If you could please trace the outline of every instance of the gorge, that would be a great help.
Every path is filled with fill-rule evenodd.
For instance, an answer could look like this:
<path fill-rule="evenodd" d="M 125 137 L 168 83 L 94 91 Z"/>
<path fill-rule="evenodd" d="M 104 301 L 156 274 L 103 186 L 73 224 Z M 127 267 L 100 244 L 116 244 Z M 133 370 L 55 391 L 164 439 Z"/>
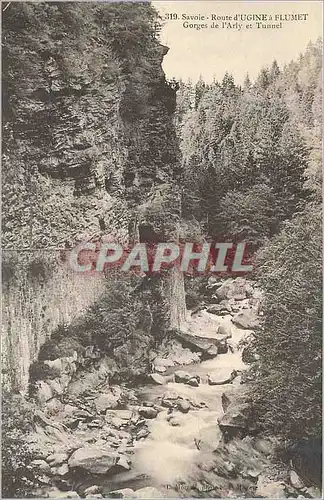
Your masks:
<path fill-rule="evenodd" d="M 320 496 L 318 443 L 321 435 L 319 392 L 321 377 L 320 291 L 319 186 L 320 43 L 310 46 L 301 60 L 280 73 L 278 66 L 262 71 L 257 81 L 238 88 L 229 74 L 214 84 L 167 81 L 161 65 L 169 49 L 159 42 L 160 18 L 147 2 L 78 3 L 60 2 L 10 2 L 3 12 L 3 368 L 3 497 L 82 498 L 246 497 L 313 498 Z M 231 277 L 222 267 L 216 275 L 187 274 L 174 267 L 154 276 L 144 272 L 133 275 L 113 269 L 98 273 L 74 273 L 66 256 L 78 245 L 108 246 L 112 241 L 124 248 L 163 243 L 167 245 L 216 241 L 219 234 L 241 247 L 248 241 L 258 271 L 242 276 L 243 268 L 232 269 Z"/>

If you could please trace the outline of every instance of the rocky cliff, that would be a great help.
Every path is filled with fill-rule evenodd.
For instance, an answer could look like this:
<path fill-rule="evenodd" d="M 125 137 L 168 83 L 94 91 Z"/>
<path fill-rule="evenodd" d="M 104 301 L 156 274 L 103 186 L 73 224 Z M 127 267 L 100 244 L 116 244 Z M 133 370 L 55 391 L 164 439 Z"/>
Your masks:
<path fill-rule="evenodd" d="M 3 138 L 3 173 L 4 321 L 3 347 L 4 361 L 4 382 L 10 388 L 26 390 L 30 363 L 36 359 L 41 346 L 58 326 L 69 324 L 85 312 L 105 291 L 106 281 L 103 276 L 80 276 L 70 272 L 61 253 L 83 239 L 100 240 L 104 235 L 126 244 L 130 242 L 175 238 L 181 209 L 178 184 L 180 175 L 179 156 L 172 118 L 175 107 L 175 90 L 167 82 L 161 67 L 162 60 L 168 49 L 160 44 L 155 36 L 158 26 L 156 14 L 149 4 L 18 3 L 9 5 L 3 15 Z M 155 295 L 149 300 L 166 302 L 163 309 L 165 327 L 179 325 L 184 316 L 184 298 L 182 277 L 174 274 L 154 283 Z M 170 297 L 177 290 L 177 301 Z"/>

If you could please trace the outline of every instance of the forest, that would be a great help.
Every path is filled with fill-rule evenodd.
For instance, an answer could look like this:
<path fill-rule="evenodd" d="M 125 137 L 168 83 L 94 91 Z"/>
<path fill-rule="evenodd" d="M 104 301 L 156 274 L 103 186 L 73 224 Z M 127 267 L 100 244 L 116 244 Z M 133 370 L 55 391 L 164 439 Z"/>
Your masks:
<path fill-rule="evenodd" d="M 242 87 L 235 84 L 233 77 L 226 73 L 221 82 L 205 83 L 202 76 L 194 86 L 191 82 L 180 82 L 176 120 L 183 160 L 183 215 L 193 226 L 198 226 L 203 237 L 215 240 L 221 236 L 229 241 L 246 241 L 254 251 L 254 273 L 265 291 L 264 318 L 262 329 L 254 340 L 254 348 L 260 357 L 253 378 L 253 397 L 255 409 L 265 428 L 290 438 L 321 435 L 321 347 L 322 343 L 321 244 L 321 222 L 322 52 L 322 41 L 308 44 L 308 48 L 298 59 L 280 69 L 276 61 L 268 68 L 263 68 L 253 83 L 247 74 Z"/>

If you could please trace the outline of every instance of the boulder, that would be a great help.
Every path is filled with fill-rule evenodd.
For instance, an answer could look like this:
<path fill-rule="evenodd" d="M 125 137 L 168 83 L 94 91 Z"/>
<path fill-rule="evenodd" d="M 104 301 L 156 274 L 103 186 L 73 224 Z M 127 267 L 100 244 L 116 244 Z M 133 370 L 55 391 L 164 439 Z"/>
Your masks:
<path fill-rule="evenodd" d="M 296 489 L 303 489 L 305 486 L 298 474 L 293 470 L 291 470 L 290 473 L 289 478 L 290 476 L 290 482 L 292 486 Z"/>
<path fill-rule="evenodd" d="M 126 421 L 130 420 L 132 416 L 132 410 L 123 409 L 120 409 L 116 410 L 108 410 L 105 417 L 107 421 L 110 421 L 110 419 L 115 418 L 117 418 L 121 420 Z"/>
<path fill-rule="evenodd" d="M 108 498 L 134 498 L 135 496 L 135 491 L 129 488 L 125 488 L 123 489 L 115 490 L 108 493 Z"/>
<path fill-rule="evenodd" d="M 102 489 L 103 488 L 97 485 L 92 485 L 84 490 L 84 495 L 86 496 L 90 495 L 97 494 L 101 493 Z"/>
<path fill-rule="evenodd" d="M 190 380 L 191 376 L 189 373 L 182 371 L 179 370 L 174 373 L 174 378 L 176 383 L 186 383 Z"/>
<path fill-rule="evenodd" d="M 167 369 L 166 368 L 165 366 L 155 366 L 154 364 L 154 371 L 157 373 L 165 373 Z"/>
<path fill-rule="evenodd" d="M 275 448 L 276 450 L 275 444 L 268 439 L 260 437 L 256 438 L 254 438 L 253 447 L 260 453 L 261 453 L 266 456 L 273 455 L 275 452 Z"/>
<path fill-rule="evenodd" d="M 223 282 L 218 280 L 218 278 L 211 276 L 210 278 L 209 276 L 208 282 L 206 288 L 206 289 L 210 289 L 214 290 L 222 286 Z"/>
<path fill-rule="evenodd" d="M 248 432 L 255 431 L 255 427 L 251 418 L 251 409 L 249 403 L 237 403 L 234 401 L 227 409 L 223 416 L 218 419 L 218 423 L 219 427 L 226 438 L 230 439 L 237 436 L 241 437 L 247 434 Z"/>
<path fill-rule="evenodd" d="M 36 383 L 37 393 L 37 399 L 42 405 L 53 397 L 53 392 L 49 384 L 44 381 L 39 381 Z"/>
<path fill-rule="evenodd" d="M 98 412 L 101 413 L 105 412 L 108 409 L 114 409 L 118 407 L 118 399 L 119 401 L 118 395 L 116 396 L 110 392 L 102 394 L 97 398 L 94 401 L 95 406 Z"/>
<path fill-rule="evenodd" d="M 225 309 L 223 305 L 221 304 L 213 304 L 207 308 L 207 312 L 211 314 L 220 315 L 221 315 L 221 313 L 225 311 Z M 227 314 L 227 309 L 226 312 Z"/>
<path fill-rule="evenodd" d="M 226 339 L 222 340 L 220 340 L 219 344 L 217 350 L 218 348 L 218 354 L 226 354 L 228 351 L 229 347 Z"/>
<path fill-rule="evenodd" d="M 169 408 L 176 408 L 178 403 L 178 399 L 179 401 L 182 399 L 176 392 L 172 391 L 167 391 L 167 392 L 163 394 L 161 403 L 162 405 L 163 406 Z"/>
<path fill-rule="evenodd" d="M 245 278 L 239 277 L 235 279 L 229 278 L 216 290 L 216 294 L 218 298 L 223 300 L 226 299 L 242 300 L 251 295 L 253 290 L 250 284 L 246 280 Z"/>
<path fill-rule="evenodd" d="M 251 309 L 245 309 L 247 310 L 243 310 L 240 312 L 235 314 L 232 319 L 232 322 L 237 326 L 244 329 L 252 329 L 256 328 L 259 324 L 259 320 L 257 315 L 255 311 Z"/>
<path fill-rule="evenodd" d="M 172 367 L 174 366 L 174 362 L 172 359 L 166 358 L 156 357 L 153 361 L 154 366 L 165 367 L 165 368 Z"/>
<path fill-rule="evenodd" d="M 52 468 L 51 471 L 53 475 L 62 476 L 64 476 L 69 473 L 69 468 L 67 463 L 65 463 L 57 467 Z"/>
<path fill-rule="evenodd" d="M 231 401 L 229 397 L 224 393 L 223 392 L 221 396 L 222 408 L 224 413 L 226 412 L 231 403 Z"/>
<path fill-rule="evenodd" d="M 216 350 L 219 340 L 214 338 L 210 338 L 193 335 L 183 332 L 179 330 L 173 330 L 174 336 L 182 343 L 183 347 L 189 348 L 191 350 L 195 352 L 200 352 L 202 360 L 211 358 L 215 357 Z"/>
<path fill-rule="evenodd" d="M 275 498 L 286 498 L 285 491 L 285 487 L 284 483 L 278 481 L 270 482 L 266 482 L 265 476 L 259 476 L 255 495 L 256 497 Z"/>
<path fill-rule="evenodd" d="M 217 376 L 217 374 L 209 374 L 207 375 L 208 379 L 208 384 L 211 385 L 222 385 L 231 383 L 238 374 L 239 373 L 235 370 L 233 370 L 229 376 L 223 377 L 225 376 L 221 377 Z"/>
<path fill-rule="evenodd" d="M 147 437 L 150 433 L 150 432 L 147 427 L 145 427 L 141 429 L 137 432 L 136 436 L 136 440 L 142 439 Z"/>
<path fill-rule="evenodd" d="M 55 487 L 54 487 L 47 491 L 46 497 L 49 498 L 60 498 L 64 499 L 64 498 L 68 499 L 73 498 L 80 498 L 77 492 L 73 491 L 62 491 Z"/>
<path fill-rule="evenodd" d="M 190 403 L 186 400 L 181 399 L 177 404 L 177 408 L 180 412 L 184 413 L 188 413 L 190 409 Z"/>
<path fill-rule="evenodd" d="M 118 462 L 120 455 L 113 451 L 93 446 L 88 447 L 84 447 L 79 449 L 73 453 L 68 462 L 68 464 L 71 469 L 76 468 L 80 468 L 85 470 L 90 473 L 97 474 L 105 474 L 109 472 Z"/>
<path fill-rule="evenodd" d="M 204 354 L 204 358 L 207 359 L 211 359 L 215 357 L 216 357 L 219 352 L 218 347 L 216 345 L 212 345 Z M 221 345 L 221 342 L 220 343 Z"/>
<path fill-rule="evenodd" d="M 48 456 L 46 460 L 48 464 L 52 467 L 57 466 L 62 464 L 68 460 L 68 454 L 66 453 L 56 453 Z"/>
<path fill-rule="evenodd" d="M 153 487 L 145 487 L 135 491 L 135 498 L 144 499 L 158 499 L 166 497 L 157 489 Z"/>
<path fill-rule="evenodd" d="M 189 385 L 193 387 L 198 387 L 199 385 L 199 381 L 196 377 L 192 377 L 187 383 Z"/>
<path fill-rule="evenodd" d="M 217 332 L 218 337 L 219 335 L 219 341 L 226 340 L 232 337 L 232 326 L 230 320 L 226 322 L 225 318 L 219 326 Z"/>
<path fill-rule="evenodd" d="M 164 385 L 166 382 L 164 377 L 163 376 L 156 373 L 152 373 L 154 374 L 150 374 L 149 378 L 149 382 L 150 381 L 156 385 Z"/>
<path fill-rule="evenodd" d="M 152 419 L 157 417 L 158 412 L 155 408 L 151 407 L 143 407 L 145 406 L 138 408 L 138 413 L 143 417 L 147 419 Z"/>
<path fill-rule="evenodd" d="M 125 470 L 130 470 L 131 468 L 131 464 L 130 460 L 125 457 L 126 456 L 121 456 L 118 460 L 118 464 L 117 462 L 118 467 L 119 467 Z"/>
<path fill-rule="evenodd" d="M 44 460 L 40 459 L 36 460 L 33 460 L 30 464 L 33 469 L 44 474 L 51 474 L 51 468 L 49 464 Z"/>

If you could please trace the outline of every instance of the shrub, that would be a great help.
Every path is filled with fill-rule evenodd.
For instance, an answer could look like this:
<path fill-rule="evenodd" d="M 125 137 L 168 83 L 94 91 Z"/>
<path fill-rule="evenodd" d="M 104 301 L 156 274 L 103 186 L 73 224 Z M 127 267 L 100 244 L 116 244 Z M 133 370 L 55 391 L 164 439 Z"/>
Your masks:
<path fill-rule="evenodd" d="M 29 374 L 30 382 L 40 380 L 44 380 L 57 378 L 60 374 L 60 371 L 40 361 L 36 361 L 30 366 L 29 370 Z"/>
<path fill-rule="evenodd" d="M 198 306 L 203 302 L 204 298 L 204 291 L 208 280 L 204 277 L 199 277 L 185 276 L 185 294 L 186 306 L 188 309 L 192 309 Z"/>
<path fill-rule="evenodd" d="M 28 469 L 28 465 L 32 458 L 26 443 L 26 435 L 32 428 L 33 406 L 22 397 L 16 394 L 2 393 L 2 497 L 7 498 L 19 497 L 22 498 L 28 496 L 32 488 L 36 486 L 32 471 Z"/>

